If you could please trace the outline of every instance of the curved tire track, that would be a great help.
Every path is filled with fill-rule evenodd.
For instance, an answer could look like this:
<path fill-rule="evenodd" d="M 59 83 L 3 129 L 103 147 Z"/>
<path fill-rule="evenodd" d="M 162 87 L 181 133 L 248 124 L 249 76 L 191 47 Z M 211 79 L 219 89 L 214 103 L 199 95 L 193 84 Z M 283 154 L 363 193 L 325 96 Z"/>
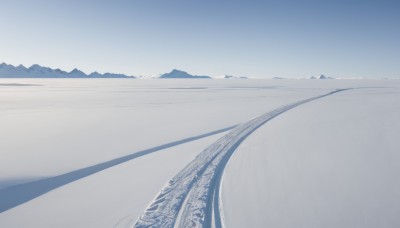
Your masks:
<path fill-rule="evenodd" d="M 286 105 L 255 118 L 237 127 L 211 145 L 202 152 L 182 170 L 171 179 L 137 221 L 134 227 L 223 227 L 223 222 L 220 213 L 220 187 L 223 171 L 229 159 L 241 142 L 253 132 L 265 123 L 277 116 L 289 110 L 298 106 L 348 89 L 339 89 L 328 93 Z"/>

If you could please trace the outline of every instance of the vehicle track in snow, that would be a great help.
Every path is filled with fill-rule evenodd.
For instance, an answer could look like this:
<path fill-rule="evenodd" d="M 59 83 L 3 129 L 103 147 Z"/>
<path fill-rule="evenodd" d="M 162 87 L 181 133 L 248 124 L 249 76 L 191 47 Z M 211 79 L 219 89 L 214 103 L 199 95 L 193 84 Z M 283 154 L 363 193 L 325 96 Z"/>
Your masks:
<path fill-rule="evenodd" d="M 224 169 L 231 156 L 244 139 L 261 126 L 270 120 L 287 111 L 298 106 L 336 93 L 351 89 L 351 87 L 346 89 L 338 89 L 329 93 L 302 100 L 286 105 L 264 114 L 238 126 L 204 150 L 191 162 L 168 182 L 145 211 L 143 215 L 136 221 L 135 227 L 223 227 L 223 220 L 220 198 L 221 181 Z"/>

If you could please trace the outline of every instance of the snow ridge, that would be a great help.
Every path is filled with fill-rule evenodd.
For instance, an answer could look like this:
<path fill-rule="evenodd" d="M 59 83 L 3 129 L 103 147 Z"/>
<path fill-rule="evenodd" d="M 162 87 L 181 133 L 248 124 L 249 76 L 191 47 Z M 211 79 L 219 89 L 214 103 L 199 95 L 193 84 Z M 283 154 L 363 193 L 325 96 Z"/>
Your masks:
<path fill-rule="evenodd" d="M 171 179 L 145 211 L 143 215 L 136 222 L 135 227 L 223 227 L 223 218 L 221 217 L 220 194 L 220 189 L 221 181 L 224 169 L 231 156 L 243 140 L 262 125 L 277 116 L 289 110 L 305 103 L 331 95 L 349 89 L 339 89 L 328 93 L 292 103 L 279 108 L 255 118 L 245 123 L 240 125 L 218 140 L 203 151 L 191 162 L 182 170 Z"/>

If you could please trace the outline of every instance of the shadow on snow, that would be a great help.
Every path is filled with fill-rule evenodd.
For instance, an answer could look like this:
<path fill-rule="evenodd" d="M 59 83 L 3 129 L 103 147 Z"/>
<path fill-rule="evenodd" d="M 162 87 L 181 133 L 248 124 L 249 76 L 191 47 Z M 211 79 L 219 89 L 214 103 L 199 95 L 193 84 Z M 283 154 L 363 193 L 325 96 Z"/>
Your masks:
<path fill-rule="evenodd" d="M 44 194 L 50 191 L 75 181 L 109 168 L 131 160 L 149 154 L 172 147 L 182 144 L 197 140 L 233 129 L 235 126 L 230 127 L 195 136 L 176 141 L 158 146 L 121 157 L 108 161 L 87 167 L 80 169 L 71 172 L 56 176 L 27 183 L 16 185 L 2 189 L 0 189 L 0 213 L 4 212 L 10 209 L 20 205 Z"/>

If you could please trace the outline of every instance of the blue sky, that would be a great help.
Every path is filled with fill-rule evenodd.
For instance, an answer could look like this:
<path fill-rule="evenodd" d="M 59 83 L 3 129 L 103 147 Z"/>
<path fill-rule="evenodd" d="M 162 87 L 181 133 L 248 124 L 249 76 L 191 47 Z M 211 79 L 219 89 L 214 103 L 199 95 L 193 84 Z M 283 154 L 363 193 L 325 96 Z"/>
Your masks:
<path fill-rule="evenodd" d="M 154 76 L 178 68 L 194 74 L 215 76 L 225 74 L 255 77 L 298 77 L 317 76 L 321 74 L 337 77 L 389 77 L 400 78 L 400 1 L 378 0 L 374 1 L 364 0 L 308 1 L 208 0 L 116 0 L 112 1 L 78 0 L 61 1 L 53 0 L 0 0 L 0 62 L 30 66 L 35 63 L 55 68 L 70 70 L 76 67 L 88 73 L 93 71 L 123 73 L 133 75 Z"/>

